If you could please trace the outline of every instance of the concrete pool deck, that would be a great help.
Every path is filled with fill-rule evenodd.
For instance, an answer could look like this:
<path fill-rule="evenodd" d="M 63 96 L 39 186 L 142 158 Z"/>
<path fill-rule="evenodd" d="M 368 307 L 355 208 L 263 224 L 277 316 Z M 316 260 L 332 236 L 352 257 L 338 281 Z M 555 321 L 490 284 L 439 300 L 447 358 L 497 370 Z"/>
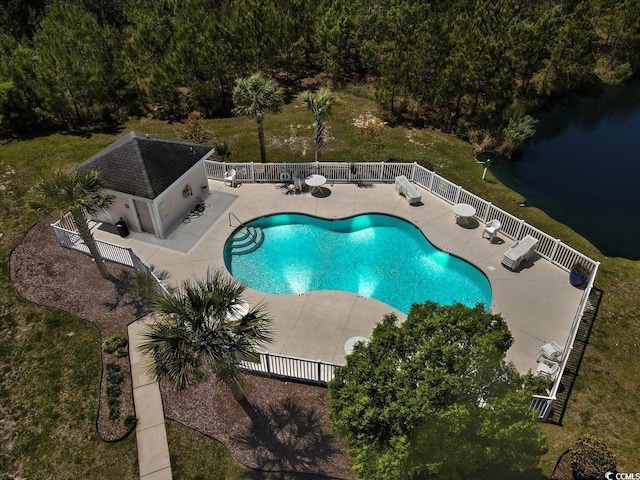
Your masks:
<path fill-rule="evenodd" d="M 95 238 L 130 248 L 147 264 L 170 272 L 165 284 L 175 286 L 184 280 L 204 277 L 208 268 L 224 268 L 223 245 L 238 224 L 230 214 L 245 222 L 262 215 L 289 212 L 304 213 L 327 218 L 344 217 L 362 213 L 384 213 L 396 215 L 414 223 L 435 246 L 471 262 L 484 272 L 491 284 L 493 293 L 492 310 L 505 318 L 515 340 L 506 360 L 513 362 L 519 371 L 535 370 L 538 349 L 545 343 L 554 341 L 564 346 L 583 292 L 569 285 L 568 273 L 536 256 L 522 264 L 516 273 L 501 266 L 502 255 L 514 242 L 498 234 L 499 243 L 490 243 L 486 237 L 482 239 L 483 225 L 472 220 L 467 228 L 457 224 L 451 205 L 417 186 L 424 204 L 411 205 L 396 192 L 393 184 L 375 184 L 365 187 L 349 184 L 324 185 L 321 194 L 288 194 L 276 184 L 243 184 L 231 189 L 220 181 L 209 180 L 211 193 L 205 201 L 209 205 L 203 215 L 181 225 L 164 240 L 150 234 L 133 232 L 126 238 L 119 237 L 112 229 L 99 227 L 94 230 Z M 273 321 L 275 336 L 269 350 L 274 353 L 344 365 L 344 343 L 355 336 L 369 337 L 373 328 L 385 313 L 393 312 L 402 320 L 407 316 L 376 300 L 339 291 L 319 291 L 287 295 L 271 295 L 247 288 L 246 299 L 253 305 L 263 301 Z"/>

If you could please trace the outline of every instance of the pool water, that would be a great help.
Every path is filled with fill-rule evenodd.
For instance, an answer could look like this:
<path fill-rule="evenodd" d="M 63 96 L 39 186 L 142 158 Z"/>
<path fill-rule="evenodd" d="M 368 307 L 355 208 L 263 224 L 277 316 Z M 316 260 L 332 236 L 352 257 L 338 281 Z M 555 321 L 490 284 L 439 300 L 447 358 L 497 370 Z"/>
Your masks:
<path fill-rule="evenodd" d="M 471 264 L 434 247 L 414 225 L 397 217 L 379 214 L 368 214 L 342 219 L 325 219 L 299 214 L 277 214 L 252 220 L 246 225 L 261 228 L 264 235 L 263 243 L 251 253 L 233 254 L 230 236 L 225 247 L 225 261 L 227 269 L 235 278 L 253 289 L 271 294 L 301 293 L 316 290 L 340 290 L 377 299 L 407 314 L 413 303 L 423 303 L 428 300 L 444 305 L 460 302 L 471 307 L 480 301 L 488 308 L 491 303 L 491 287 L 485 275 Z"/>

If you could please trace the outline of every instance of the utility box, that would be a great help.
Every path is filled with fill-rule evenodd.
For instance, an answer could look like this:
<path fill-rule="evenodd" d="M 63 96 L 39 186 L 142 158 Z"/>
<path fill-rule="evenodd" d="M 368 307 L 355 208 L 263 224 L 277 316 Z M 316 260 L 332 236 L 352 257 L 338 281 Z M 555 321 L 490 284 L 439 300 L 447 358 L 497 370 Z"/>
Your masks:
<path fill-rule="evenodd" d="M 116 227 L 121 237 L 127 237 L 129 234 L 129 230 L 127 225 L 125 221 L 121 219 L 121 220 L 116 223 Z"/>

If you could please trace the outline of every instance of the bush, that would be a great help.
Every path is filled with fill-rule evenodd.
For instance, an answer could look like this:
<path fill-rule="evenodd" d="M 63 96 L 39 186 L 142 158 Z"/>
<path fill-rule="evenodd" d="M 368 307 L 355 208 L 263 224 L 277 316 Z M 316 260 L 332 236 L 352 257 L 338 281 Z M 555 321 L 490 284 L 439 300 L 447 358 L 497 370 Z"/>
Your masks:
<path fill-rule="evenodd" d="M 596 437 L 588 435 L 579 439 L 571 448 L 571 466 L 576 480 L 600 480 L 604 478 L 606 473 L 615 471 L 616 467 L 616 461 L 614 455 L 604 443 Z"/>
<path fill-rule="evenodd" d="M 132 413 L 128 413 L 123 420 L 123 426 L 128 430 L 134 428 L 137 423 L 137 419 L 135 415 Z"/>
<path fill-rule="evenodd" d="M 107 383 L 121 383 L 124 378 L 119 365 L 110 362 L 107 366 Z"/>
<path fill-rule="evenodd" d="M 109 417 L 111 420 L 115 420 L 119 418 L 120 416 L 120 400 L 119 398 L 109 397 L 107 401 L 108 402 L 109 412 Z"/>
<path fill-rule="evenodd" d="M 116 397 L 117 398 L 120 396 L 121 392 L 121 388 L 119 383 L 108 383 L 106 387 L 106 393 L 108 398 L 112 397 Z"/>
<path fill-rule="evenodd" d="M 116 334 L 109 337 L 103 341 L 102 346 L 103 351 L 109 354 L 112 354 L 119 358 L 128 355 L 127 349 L 128 341 L 124 336 Z"/>
<path fill-rule="evenodd" d="M 108 363 L 106 366 L 107 373 L 106 378 L 106 391 L 107 403 L 109 410 L 109 418 L 113 420 L 120 418 L 120 407 L 121 383 L 125 379 L 118 364 L 112 363 Z"/>
<path fill-rule="evenodd" d="M 591 269 L 587 266 L 582 263 L 578 262 L 575 262 L 571 268 L 571 271 L 588 277 L 591 273 Z"/>
<path fill-rule="evenodd" d="M 224 162 L 228 160 L 232 153 L 229 146 L 227 142 L 219 142 L 214 144 L 215 152 L 220 161 Z"/>
<path fill-rule="evenodd" d="M 209 371 L 204 368 L 200 368 L 196 370 L 196 371 L 193 378 L 195 383 L 198 384 L 202 382 L 207 380 L 209 377 Z"/>
<path fill-rule="evenodd" d="M 503 139 L 502 143 L 497 152 L 508 157 L 522 149 L 528 139 L 532 137 L 535 133 L 535 127 L 538 122 L 539 121 L 528 115 L 511 118 L 507 126 L 503 131 Z"/>

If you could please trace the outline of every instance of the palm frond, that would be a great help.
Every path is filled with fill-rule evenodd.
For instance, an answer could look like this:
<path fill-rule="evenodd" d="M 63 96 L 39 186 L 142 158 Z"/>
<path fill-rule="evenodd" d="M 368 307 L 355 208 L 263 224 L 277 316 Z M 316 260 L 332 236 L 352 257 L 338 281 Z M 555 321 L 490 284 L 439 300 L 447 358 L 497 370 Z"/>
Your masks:
<path fill-rule="evenodd" d="M 154 304 L 154 314 L 152 322 L 145 333 L 145 339 L 140 348 L 142 352 L 150 355 L 153 363 L 148 372 L 156 378 L 170 378 L 178 388 L 184 388 L 191 382 L 197 369 L 206 364 L 213 370 L 221 381 L 228 385 L 235 395 L 243 383 L 239 362 L 241 358 L 255 354 L 258 348 L 270 342 L 272 338 L 269 319 L 262 304 L 256 306 L 238 321 L 232 322 L 227 319 L 242 302 L 242 296 L 246 287 L 221 270 L 209 270 L 205 278 L 183 282 L 179 288 L 165 297 L 157 298 Z"/>
<path fill-rule="evenodd" d="M 54 171 L 51 177 L 38 179 L 32 188 L 33 199 L 29 203 L 30 207 L 36 210 L 46 212 L 56 210 L 64 214 L 70 211 L 76 218 L 84 211 L 90 214 L 94 214 L 110 205 L 115 197 L 111 195 L 103 193 L 103 184 L 98 171 L 91 171 L 83 175 L 75 170 L 69 174 L 58 169 Z"/>

